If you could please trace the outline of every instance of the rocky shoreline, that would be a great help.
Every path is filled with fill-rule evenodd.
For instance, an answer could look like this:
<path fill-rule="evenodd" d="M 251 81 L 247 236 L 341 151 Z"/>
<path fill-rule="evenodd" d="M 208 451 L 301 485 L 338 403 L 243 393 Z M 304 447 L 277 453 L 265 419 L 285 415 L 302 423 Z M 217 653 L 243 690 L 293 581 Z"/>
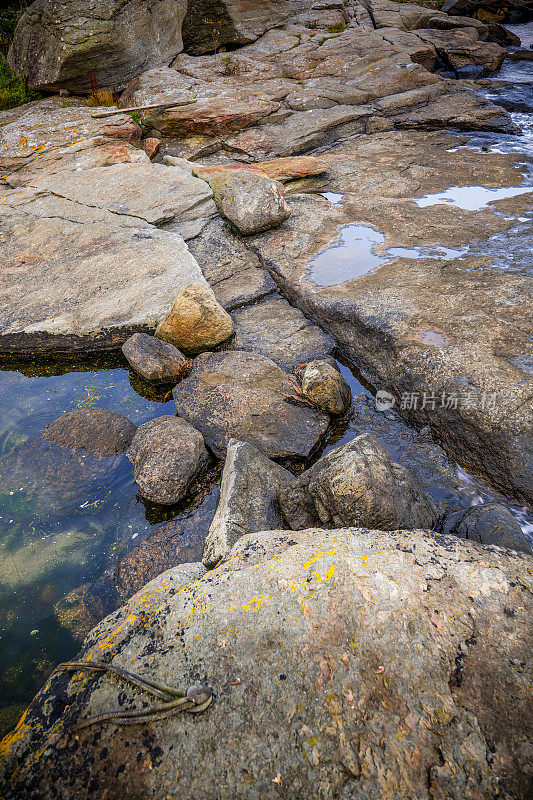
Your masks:
<path fill-rule="evenodd" d="M 20 22 L 9 57 L 38 89 L 63 93 L 0 114 L 1 286 L 0 357 L 64 358 L 121 351 L 135 381 L 169 388 L 176 410 L 138 425 L 97 406 L 63 414 L 40 434 L 0 458 L 0 478 L 16 485 L 30 464 L 44 464 L 59 486 L 62 474 L 103 480 L 125 454 L 132 465 L 139 499 L 169 510 L 170 519 L 80 593 L 85 616 L 96 623 L 76 660 L 100 665 L 98 674 L 68 668 L 53 674 L 12 733 L 0 743 L 3 796 L 35 798 L 173 797 L 210 798 L 526 798 L 531 778 L 527 672 L 532 544 L 501 499 L 525 505 L 533 499 L 528 265 L 515 244 L 528 236 L 531 160 L 521 152 L 473 142 L 473 136 L 519 133 L 509 110 L 490 101 L 495 73 L 518 45 L 515 38 L 492 17 L 387 0 L 255 3 L 242 14 L 232 0 L 216 5 L 167 1 L 141 34 L 149 3 L 128 0 L 78 25 L 74 6 L 56 21 L 38 0 Z M 86 64 L 95 64 L 91 84 L 122 91 L 121 108 L 87 105 Z M 63 24 L 70 41 L 26 69 L 36 35 L 54 36 Z M 220 492 L 177 521 L 171 511 L 216 482 L 221 472 Z M 353 393 L 335 356 L 354 366 L 378 395 Z M 491 484 L 481 503 L 457 478 L 457 464 Z M 167 712 L 151 700 L 148 680 L 165 685 L 160 702 L 196 686 Z M 110 664 L 142 678 L 136 690 L 103 673 Z M 111 713 L 110 721 L 82 727 L 89 718 Z M 138 43 L 120 41 L 122 28 Z M 114 63 L 101 55 L 116 46 Z"/>

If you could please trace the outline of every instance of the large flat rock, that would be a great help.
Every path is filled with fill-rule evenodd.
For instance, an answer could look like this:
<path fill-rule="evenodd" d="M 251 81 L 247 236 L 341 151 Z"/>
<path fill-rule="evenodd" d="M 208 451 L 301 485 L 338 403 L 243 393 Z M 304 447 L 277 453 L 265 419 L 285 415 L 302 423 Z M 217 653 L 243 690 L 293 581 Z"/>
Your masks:
<path fill-rule="evenodd" d="M 531 423 L 531 344 L 524 322 L 529 316 L 530 288 L 527 265 L 514 233 L 530 201 L 518 157 L 498 153 L 478 154 L 457 146 L 457 139 L 446 135 L 411 132 L 365 137 L 331 149 L 329 176 L 301 182 L 302 189 L 343 193 L 334 205 L 317 195 L 288 196 L 294 212 L 283 229 L 255 237 L 253 246 L 289 298 L 326 331 L 334 334 L 340 347 L 378 389 L 390 391 L 396 399 L 396 409 L 419 425 L 428 425 L 451 454 L 471 471 L 486 474 L 499 489 L 521 500 L 533 498 Z M 504 186 L 509 197 L 498 200 L 488 189 Z M 447 190 L 460 192 L 456 204 L 439 196 Z"/>
<path fill-rule="evenodd" d="M 202 715 L 177 714 L 159 721 L 129 726 L 107 722 L 73 732 L 73 726 L 95 715 L 157 705 L 158 700 L 111 675 L 64 672 L 54 675 L 31 704 L 15 732 L 2 741 L 3 798 L 103 800 L 112 793 L 133 800 L 182 796 L 195 800 L 262 800 L 322 798 L 399 798 L 416 800 L 508 797 L 526 800 L 529 775 L 530 700 L 528 660 L 531 636 L 532 558 L 425 532 L 383 532 L 352 528 L 325 532 L 313 529 L 296 533 L 283 531 L 249 534 L 239 541 L 225 563 L 184 587 L 183 567 L 160 575 L 89 634 L 79 659 L 106 662 L 182 690 L 201 679 L 214 689 L 215 701 Z"/>
<path fill-rule="evenodd" d="M 117 226 L 112 214 L 96 214 L 74 202 L 66 210 L 62 204 L 59 216 L 47 216 L 46 207 L 39 206 L 39 217 L 4 204 L 0 235 L 0 257 L 3 267 L 0 279 L 0 354 L 44 353 L 69 355 L 77 351 L 86 352 L 119 347 L 135 331 L 152 331 L 168 311 L 177 292 L 192 282 L 206 283 L 200 269 L 179 234 L 160 230 L 137 221 L 130 226 Z M 51 207 L 57 212 L 55 202 Z"/>
<path fill-rule="evenodd" d="M 213 354 L 204 353 L 196 359 L 190 376 L 175 387 L 173 395 L 179 415 L 183 417 L 202 433 L 206 443 L 218 458 L 224 457 L 229 439 L 234 438 L 256 445 L 269 458 L 307 457 L 321 439 L 329 424 L 329 416 L 288 399 L 294 394 L 294 386 L 287 375 L 272 360 L 259 354 L 240 351 L 227 351 Z"/>

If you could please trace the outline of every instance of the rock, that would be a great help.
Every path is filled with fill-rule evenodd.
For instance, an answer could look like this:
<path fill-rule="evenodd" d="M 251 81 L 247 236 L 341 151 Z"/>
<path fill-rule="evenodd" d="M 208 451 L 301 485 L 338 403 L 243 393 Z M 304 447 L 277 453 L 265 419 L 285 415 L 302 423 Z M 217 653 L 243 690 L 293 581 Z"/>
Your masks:
<path fill-rule="evenodd" d="M 155 333 L 156 337 L 172 344 L 188 353 L 198 353 L 204 350 L 211 349 L 225 341 L 233 334 L 233 323 L 230 316 L 224 310 L 217 301 L 211 288 L 202 283 L 192 283 L 176 295 L 171 310 L 163 320 L 158 325 Z"/>
<path fill-rule="evenodd" d="M 183 0 L 95 0 L 89 6 L 85 2 L 60 0 L 52 4 L 46 0 L 36 0 L 27 10 L 18 24 L 8 58 L 10 66 L 15 72 L 27 75 L 32 88 L 49 91 L 65 88 L 74 93 L 90 92 L 92 75 L 100 88 L 107 87 L 123 88 L 139 71 L 167 64 L 183 49 L 181 27 L 187 3 Z"/>
<path fill-rule="evenodd" d="M 462 208 L 463 202 L 443 203 L 437 198 L 454 187 L 507 187 L 509 195 L 524 191 L 517 163 L 525 156 L 488 153 L 473 156 L 461 137 L 414 130 L 359 137 L 330 147 L 328 176 L 301 182 L 305 194 L 291 194 L 292 216 L 282 228 L 254 237 L 253 247 L 287 298 L 325 331 L 335 336 L 339 348 L 375 388 L 395 394 L 397 411 L 418 428 L 428 425 L 447 454 L 471 473 L 484 475 L 499 489 L 522 504 L 533 499 L 533 466 L 527 356 L 532 346 L 521 326 L 529 311 L 528 266 L 520 254 L 509 218 L 523 216 L 530 201 L 525 193 L 471 210 Z M 332 207 L 317 192 L 342 192 L 342 203 Z M 354 259 L 351 235 L 370 255 Z M 326 276 L 320 286 L 314 280 L 318 257 Z M 389 247 L 407 248 L 401 258 L 386 254 Z M 371 262 L 380 268 L 369 271 L 371 254 L 385 257 Z M 425 116 L 427 106 L 421 105 L 417 119 Z M 435 169 L 435 153 L 439 153 L 440 170 Z M 383 248 L 372 244 L 384 238 Z M 505 302 L 511 292 L 514 304 Z"/>
<path fill-rule="evenodd" d="M 373 435 L 361 434 L 350 442 L 328 452 L 286 488 L 281 490 L 278 496 L 283 514 L 293 531 L 313 526 L 328 528 L 353 525 L 378 528 L 382 530 L 432 528 L 437 518 L 433 507 L 418 487 L 408 470 L 393 461 L 384 447 Z"/>
<path fill-rule="evenodd" d="M 307 363 L 302 376 L 302 394 L 315 405 L 325 411 L 334 414 L 343 414 L 351 404 L 351 391 L 348 383 L 342 376 L 337 366 L 333 366 L 328 361 L 321 359 L 316 359 Z"/>
<path fill-rule="evenodd" d="M 161 144 L 161 140 L 157 138 L 153 137 L 147 137 L 142 141 L 142 145 L 143 149 L 151 160 L 158 152 Z"/>
<path fill-rule="evenodd" d="M 507 508 L 499 503 L 495 502 L 473 506 L 465 511 L 460 511 L 450 515 L 444 520 L 443 532 L 486 545 L 496 545 L 500 547 L 521 551 L 529 554 L 533 553 L 530 543 L 516 520 Z"/>
<path fill-rule="evenodd" d="M 209 458 L 202 435 L 184 420 L 170 415 L 166 415 L 155 419 L 140 426 L 126 454 L 134 466 L 135 477 L 141 496 L 150 501 L 163 505 L 175 505 L 187 494 L 194 479 L 206 466 Z"/>
<path fill-rule="evenodd" d="M 83 600 L 84 605 L 94 619 L 98 621 L 112 613 L 120 606 L 120 599 L 116 587 L 113 572 L 108 570 L 94 582 L 89 585 L 84 593 Z"/>
<path fill-rule="evenodd" d="M 42 435 L 45 439 L 76 450 L 86 450 L 100 456 L 106 456 L 115 455 L 124 451 L 130 446 L 137 431 L 137 426 L 120 414 L 100 408 L 90 406 L 66 412 L 45 428 Z"/>
<path fill-rule="evenodd" d="M 179 415 L 190 422 L 202 433 L 207 444 L 219 459 L 224 457 L 229 440 L 233 438 L 254 444 L 269 458 L 306 458 L 318 443 L 328 427 L 329 420 L 327 416 L 312 409 L 291 403 L 286 398 L 294 392 L 294 387 L 286 374 L 268 358 L 257 354 L 239 351 L 229 351 L 213 354 L 202 354 L 195 361 L 191 375 L 174 388 L 173 395 Z"/>
<path fill-rule="evenodd" d="M 502 25 L 492 22 L 487 23 L 488 33 L 487 39 L 491 42 L 495 42 L 503 47 L 520 47 L 521 41 L 517 35 L 507 29 Z"/>
<path fill-rule="evenodd" d="M 479 41 L 477 31 L 472 28 L 464 28 L 456 30 L 426 30 L 418 32 L 418 36 L 424 41 L 431 43 L 440 57 L 456 71 L 471 65 L 481 66 L 483 75 L 495 72 L 500 68 L 507 54 L 506 50 L 496 43 L 491 42 Z"/>
<path fill-rule="evenodd" d="M 94 616 L 85 604 L 84 599 L 89 584 L 84 584 L 70 592 L 54 605 L 54 614 L 60 626 L 70 632 L 74 640 L 81 645 L 90 631 L 104 616 Z"/>
<path fill-rule="evenodd" d="M 73 104 L 67 106 L 58 97 L 51 97 L 24 105 L 8 111 L 0 112 L 0 159 L 3 179 L 11 186 L 25 185 L 37 175 L 47 174 L 115 164 L 148 162 L 148 157 L 139 147 L 141 136 L 141 127 L 128 114 L 118 114 L 109 118 L 96 118 L 92 116 L 93 108 Z"/>
<path fill-rule="evenodd" d="M 214 690 L 217 700 L 196 720 L 183 713 L 137 727 L 108 724 L 72 731 L 73 726 L 95 715 L 141 707 L 145 695 L 110 676 L 62 672 L 52 676 L 30 706 L 17 730 L 2 741 L 3 798 L 102 800 L 110 791 L 129 800 L 182 795 L 193 800 L 273 799 L 282 793 L 296 800 L 316 797 L 318 779 L 323 798 L 353 797 L 463 800 L 467 797 L 526 799 L 530 768 L 529 737 L 532 558 L 421 532 L 387 532 L 347 529 L 334 531 L 274 532 L 250 534 L 239 541 L 227 562 L 184 589 L 179 569 L 162 574 L 89 634 L 79 659 L 108 660 L 143 677 L 185 689 L 201 680 Z"/>
<path fill-rule="evenodd" d="M 174 69 L 164 66 L 149 70 L 134 78 L 121 95 L 121 101 L 132 106 L 139 106 L 160 103 L 166 104 L 174 100 L 181 102 L 185 99 L 192 99 L 194 95 L 190 91 L 194 83 L 193 79 L 179 73 Z"/>
<path fill-rule="evenodd" d="M 280 108 L 280 103 L 265 99 L 255 93 L 247 99 L 245 90 L 231 92 L 229 97 L 219 96 L 200 98 L 193 104 L 174 109 L 164 110 L 154 110 L 145 116 L 145 123 L 157 130 L 165 137 L 178 138 L 189 136 L 228 136 L 235 132 L 261 122 Z"/>
<path fill-rule="evenodd" d="M 290 216 L 291 210 L 284 198 L 280 184 L 252 171 L 244 170 L 225 171 L 219 172 L 205 177 L 213 191 L 215 202 L 220 213 L 237 227 L 242 234 L 249 235 L 277 227 Z"/>
<path fill-rule="evenodd" d="M 179 289 L 204 279 L 198 265 L 179 234 L 141 225 L 139 219 L 130 226 L 116 224 L 117 215 L 97 211 L 76 203 L 52 197 L 39 198 L 32 195 L 23 212 L 2 203 L 2 234 L 0 238 L 0 257 L 4 267 L 4 276 L 16 276 L 16 280 L 3 280 L 0 287 L 0 353 L 46 353 L 71 355 L 77 351 L 88 352 L 119 348 L 134 331 L 153 331 L 166 312 Z"/>
<path fill-rule="evenodd" d="M 221 486 L 219 503 L 206 540 L 203 558 L 204 565 L 209 569 L 215 567 L 220 560 L 227 557 L 235 543 L 244 535 L 262 530 L 274 530 L 284 524 L 277 499 L 277 492 L 293 481 L 293 475 L 267 458 L 261 451 L 247 442 L 229 439 Z"/>
<path fill-rule="evenodd" d="M 185 358 L 181 352 L 171 344 L 163 341 L 147 334 L 136 333 L 127 340 L 122 347 L 122 351 L 131 368 L 146 380 L 161 383 L 176 383 L 183 374 Z"/>
<path fill-rule="evenodd" d="M 193 174 L 200 178 L 207 180 L 210 175 L 244 169 L 265 174 L 273 180 L 287 182 L 300 178 L 323 174 L 329 169 L 329 161 L 310 156 L 298 156 L 264 161 L 248 165 L 241 162 L 223 165 L 213 165 L 193 164 Z"/>
<path fill-rule="evenodd" d="M 208 217 L 216 213 L 211 191 L 204 181 L 161 164 L 142 163 L 134 164 L 121 163 L 103 169 L 99 167 L 81 171 L 48 176 L 33 182 L 39 191 L 48 191 L 75 203 L 109 211 L 120 220 L 124 218 L 126 222 L 143 220 L 154 225 L 161 225 L 176 220 L 195 220 L 200 217 Z"/>
<path fill-rule="evenodd" d="M 258 257 L 246 247 L 241 237 L 233 232 L 230 225 L 218 216 L 210 220 L 200 233 L 188 242 L 190 252 L 201 266 L 204 276 L 213 290 L 217 300 L 223 308 L 229 311 L 258 300 L 276 290 L 276 284 L 268 272 L 262 268 Z"/>
<path fill-rule="evenodd" d="M 207 0 L 189 0 L 187 11 L 183 24 L 183 38 L 186 51 L 195 55 L 214 52 L 224 46 L 242 45 L 255 40 L 268 30 L 280 24 L 291 12 L 291 3 L 286 0 L 254 0 L 243 5 L 239 0 L 222 0 L 214 6 Z"/>
<path fill-rule="evenodd" d="M 209 526 L 215 512 L 218 496 L 218 491 L 214 486 L 211 495 L 201 498 L 200 502 L 193 501 L 191 506 L 181 515 L 157 526 L 144 538 L 119 559 L 114 572 L 114 581 L 119 599 L 122 604 L 149 582 L 171 568 L 183 565 L 185 573 L 190 566 L 190 562 L 196 562 L 204 573 L 205 569 L 201 563 L 205 540 Z M 183 583 L 189 582 L 188 577 Z M 194 575 L 189 578 L 194 581 Z"/>
<path fill-rule="evenodd" d="M 298 309 L 294 308 L 283 298 L 277 296 L 232 312 L 237 349 L 256 352 L 269 357 L 283 369 L 291 371 L 298 365 L 324 353 L 331 352 L 335 347 L 333 338 L 311 323 Z"/>
<path fill-rule="evenodd" d="M 524 19 L 526 21 L 531 18 L 531 0 L 446 0 L 442 7 L 442 11 L 446 12 L 447 14 L 471 17 L 478 15 L 483 21 L 502 22 L 511 16 L 516 20 Z M 464 24 L 468 24 L 470 20 L 466 19 Z"/>

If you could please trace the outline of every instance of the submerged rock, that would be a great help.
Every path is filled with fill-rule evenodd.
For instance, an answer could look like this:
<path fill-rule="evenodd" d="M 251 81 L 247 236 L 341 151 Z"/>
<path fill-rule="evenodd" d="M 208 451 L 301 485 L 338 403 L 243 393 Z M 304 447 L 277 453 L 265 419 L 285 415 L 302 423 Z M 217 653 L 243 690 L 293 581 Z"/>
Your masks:
<path fill-rule="evenodd" d="M 329 417 L 315 410 L 292 403 L 288 398 L 295 390 L 288 376 L 270 359 L 257 354 L 240 351 L 228 351 L 214 354 L 202 354 L 196 359 L 190 376 L 175 387 L 173 395 L 179 415 L 195 426 L 203 435 L 207 444 L 219 459 L 224 457 L 229 439 L 234 438 L 252 443 L 271 458 L 299 457 L 306 458 L 321 439 L 329 424 Z"/>
<path fill-rule="evenodd" d="M 65 413 L 45 428 L 42 435 L 46 439 L 76 450 L 86 450 L 100 456 L 106 456 L 115 455 L 124 451 L 129 447 L 137 431 L 137 426 L 121 414 L 104 409 L 90 406 Z"/>
<path fill-rule="evenodd" d="M 334 414 L 343 414 L 351 404 L 351 390 L 349 385 L 340 373 L 338 366 L 331 363 L 331 359 L 326 360 L 319 358 L 307 363 L 302 372 L 302 394 L 315 405 L 325 411 Z"/>
<path fill-rule="evenodd" d="M 202 562 L 208 568 L 214 567 L 219 561 L 227 556 L 238 539 L 247 534 L 266 529 L 275 529 L 283 524 L 282 517 L 277 498 L 278 491 L 293 481 L 293 475 L 269 459 L 257 448 L 247 442 L 230 439 L 222 479 L 219 504 L 207 536 Z"/>
<path fill-rule="evenodd" d="M 165 505 L 177 504 L 187 493 L 195 477 L 207 464 L 209 458 L 202 435 L 184 420 L 174 416 L 167 415 L 155 419 L 140 426 L 126 454 L 134 466 L 135 476 L 142 497 L 154 503 Z"/>
<path fill-rule="evenodd" d="M 192 283 L 184 289 L 175 297 L 171 310 L 159 324 L 155 333 L 156 337 L 168 342 L 185 351 L 192 354 L 213 348 L 225 341 L 233 334 L 233 323 L 230 317 L 217 301 L 211 288 L 202 283 Z"/>
<path fill-rule="evenodd" d="M 474 506 L 464 511 L 460 511 L 450 515 L 444 520 L 443 532 L 488 545 L 495 545 L 532 554 L 532 548 L 527 538 L 516 520 L 507 508 L 499 503 L 494 502 Z"/>
<path fill-rule="evenodd" d="M 278 226 L 290 217 L 291 210 L 284 198 L 281 184 L 272 180 L 259 172 L 243 169 L 241 170 L 224 170 L 205 176 L 213 192 L 215 202 L 220 213 L 237 227 L 243 235 L 249 235 L 267 230 Z"/>
<path fill-rule="evenodd" d="M 362 434 L 346 444 L 328 452 L 287 487 L 279 492 L 279 502 L 285 519 L 294 530 L 315 526 L 330 528 L 353 525 L 378 528 L 384 530 L 430 528 L 435 524 L 437 516 L 431 504 L 415 482 L 408 470 L 393 461 L 384 447 L 373 435 Z"/>
<path fill-rule="evenodd" d="M 156 337 L 141 333 L 136 333 L 122 345 L 122 351 L 132 369 L 148 381 L 167 383 L 177 382 L 184 369 L 183 365 L 186 359 L 180 351 L 170 343 L 162 341 Z"/>
<path fill-rule="evenodd" d="M 213 688 L 217 699 L 199 718 L 183 714 L 135 726 L 101 724 L 73 732 L 73 726 L 95 715 L 140 707 L 147 696 L 112 677 L 64 672 L 54 675 L 33 701 L 15 733 L 3 739 L 1 773 L 5 800 L 23 797 L 32 800 L 104 800 L 112 792 L 129 800 L 180 795 L 195 800 L 273 800 L 282 795 L 299 800 L 317 797 L 317 787 L 325 800 L 343 797 L 463 800 L 467 797 L 527 799 L 529 782 L 530 668 L 533 560 L 529 557 L 420 532 L 386 532 L 346 529 L 250 534 L 239 541 L 225 563 L 184 588 L 180 568 L 162 574 L 90 633 L 79 659 L 110 660 L 124 669 L 184 690 L 200 681 Z"/>
<path fill-rule="evenodd" d="M 14 71 L 28 76 L 30 87 L 49 91 L 60 88 L 66 88 L 73 92 L 90 92 L 92 74 L 100 87 L 123 88 L 139 71 L 166 64 L 183 49 L 181 32 L 182 22 L 187 6 L 184 0 L 95 0 L 91 3 L 61 0 L 52 4 L 47 0 L 37 0 L 30 5 L 18 24 L 9 54 L 9 64 Z"/>

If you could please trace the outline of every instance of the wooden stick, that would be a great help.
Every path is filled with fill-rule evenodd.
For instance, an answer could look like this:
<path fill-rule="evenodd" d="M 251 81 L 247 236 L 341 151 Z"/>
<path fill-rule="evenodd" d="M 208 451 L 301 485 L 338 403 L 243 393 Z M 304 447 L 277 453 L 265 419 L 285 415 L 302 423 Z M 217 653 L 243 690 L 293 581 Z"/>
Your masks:
<path fill-rule="evenodd" d="M 141 111 L 153 109 L 157 109 L 168 110 L 172 108 L 192 104 L 197 102 L 195 98 L 194 100 L 175 101 L 171 103 L 146 105 L 142 106 L 136 106 L 125 108 L 121 108 L 110 111 L 100 112 L 94 112 L 90 115 L 94 118 L 106 118 L 114 115 L 136 111 Z"/>

